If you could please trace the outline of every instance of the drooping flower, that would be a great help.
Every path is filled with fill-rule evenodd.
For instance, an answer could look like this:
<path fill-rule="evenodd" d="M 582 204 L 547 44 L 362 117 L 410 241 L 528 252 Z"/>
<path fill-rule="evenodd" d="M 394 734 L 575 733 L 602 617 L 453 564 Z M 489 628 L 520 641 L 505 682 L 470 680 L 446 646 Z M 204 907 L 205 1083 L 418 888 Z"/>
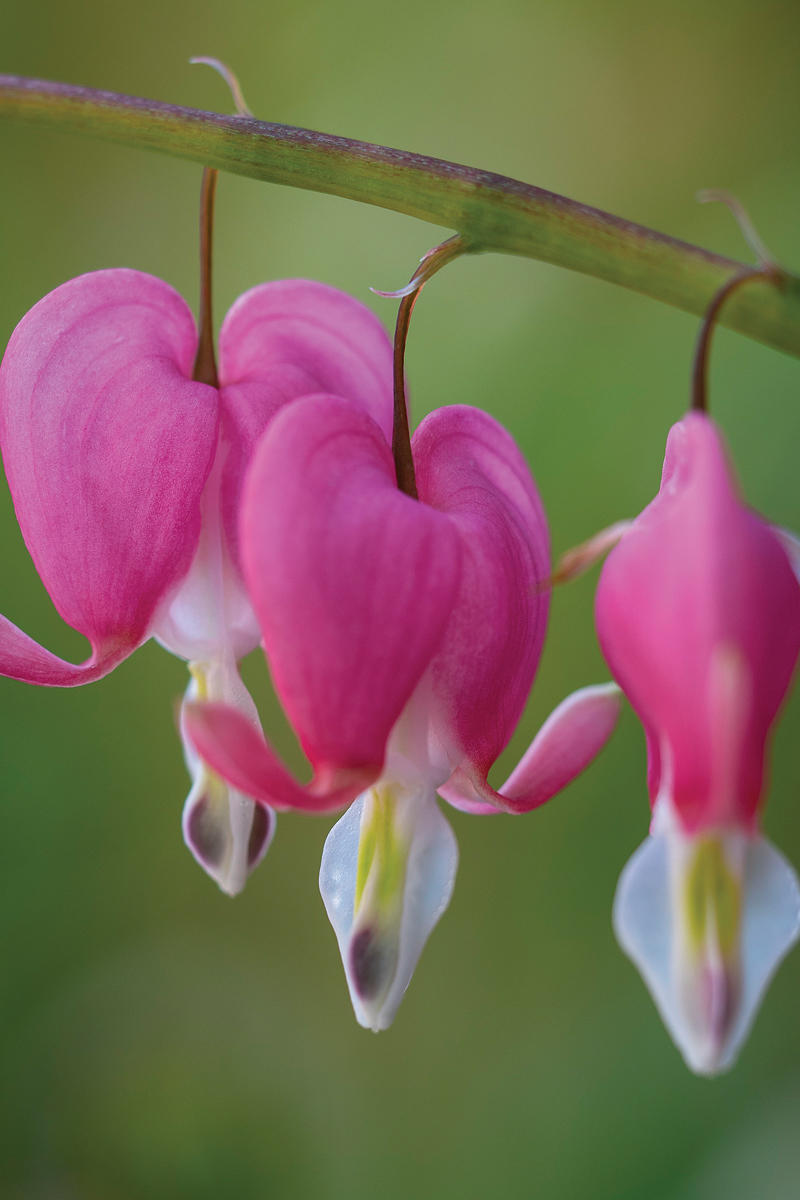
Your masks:
<path fill-rule="evenodd" d="M 337 935 L 356 1016 L 362 1025 L 381 1030 L 391 1023 L 426 940 L 449 901 L 457 864 L 456 841 L 436 802 L 436 790 L 453 804 L 474 813 L 525 812 L 546 801 L 587 765 L 611 735 L 620 703 L 614 684 L 585 689 L 558 706 L 505 786 L 495 792 L 486 775 L 520 718 L 540 658 L 548 609 L 549 540 L 544 513 L 527 465 L 510 436 L 489 415 L 461 405 L 434 411 L 418 428 L 411 444 L 419 501 L 399 490 L 387 436 L 362 408 L 331 395 L 318 395 L 285 408 L 270 425 L 256 449 L 245 483 L 239 535 L 245 576 L 278 693 L 315 773 L 308 787 L 298 784 L 253 727 L 229 706 L 189 705 L 186 724 L 201 755 L 236 788 L 273 806 L 325 811 L 356 800 L 327 836 L 320 877 L 323 899 Z"/>
<path fill-rule="evenodd" d="M 220 335 L 219 388 L 191 379 L 199 339 L 189 307 L 167 283 L 134 270 L 99 271 L 70 281 L 49 294 L 24 317 L 11 337 L 0 371 L 0 445 L 18 519 L 33 561 L 61 617 L 91 642 L 91 657 L 77 665 L 59 659 L 0 616 L 0 673 L 35 684 L 70 687 L 103 677 L 151 636 L 189 662 L 192 679 L 186 696 L 226 701 L 257 726 L 256 710 L 238 674 L 237 661 L 259 643 L 261 633 L 241 579 L 236 516 L 243 476 L 253 448 L 271 417 L 288 402 L 321 389 L 343 395 L 386 429 L 391 429 L 391 347 L 381 324 L 362 304 L 330 287 L 302 280 L 267 283 L 241 296 L 225 318 Z M 225 891 L 236 893 L 269 845 L 275 818 L 208 769 L 184 736 L 185 753 L 193 784 L 184 810 L 183 829 L 192 853 Z"/>
<path fill-rule="evenodd" d="M 792 539 L 775 531 L 740 499 L 718 430 L 705 414 L 694 411 L 673 427 L 669 435 L 660 492 L 626 532 L 605 563 L 597 589 L 596 622 L 601 646 L 614 676 L 642 721 L 647 738 L 649 791 L 653 808 L 651 834 L 622 872 L 613 916 L 618 939 L 639 969 L 676 1044 L 693 1071 L 710 1075 L 733 1064 L 773 972 L 800 933 L 800 890 L 794 870 L 758 830 L 758 813 L 766 790 L 765 758 L 771 730 L 791 680 L 800 647 L 800 589 L 787 552 Z"/>

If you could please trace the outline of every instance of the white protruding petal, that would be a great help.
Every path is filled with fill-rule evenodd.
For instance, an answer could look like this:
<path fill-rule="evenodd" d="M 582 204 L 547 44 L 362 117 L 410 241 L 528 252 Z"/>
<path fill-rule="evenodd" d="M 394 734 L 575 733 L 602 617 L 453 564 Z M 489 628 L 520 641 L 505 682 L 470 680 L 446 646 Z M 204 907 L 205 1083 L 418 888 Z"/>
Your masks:
<path fill-rule="evenodd" d="M 738 837 L 741 851 L 741 906 L 737 943 L 731 953 L 712 936 L 704 940 L 694 957 L 690 954 L 681 895 L 700 839 L 687 839 L 673 832 L 648 837 L 628 862 L 621 875 L 614 902 L 614 927 L 619 943 L 638 968 L 671 1035 L 690 1068 L 699 1074 L 714 1075 L 732 1066 L 747 1035 L 768 984 L 778 966 L 800 934 L 800 886 L 793 868 L 765 838 L 731 834 L 717 835 L 735 880 Z M 709 981 L 716 974 L 717 984 L 721 982 L 722 1006 L 731 1005 L 716 1029 L 721 1035 L 714 1041 L 713 1028 L 698 1021 L 698 1013 L 714 1008 L 713 986 L 709 997 Z"/>
<path fill-rule="evenodd" d="M 191 661 L 209 661 L 224 645 L 228 646 L 238 660 L 259 645 L 262 634 L 243 586 L 230 563 L 226 561 L 220 568 L 224 578 L 221 583 L 209 569 L 204 555 L 198 550 L 188 573 L 162 610 L 153 631 L 157 641 L 171 653 Z"/>
<path fill-rule="evenodd" d="M 381 781 L 358 798 L 330 832 L 324 847 L 320 875 L 320 890 L 338 941 L 356 1018 L 362 1026 L 377 1031 L 387 1028 L 392 1022 L 428 937 L 450 901 L 457 867 L 458 849 L 454 834 L 438 807 L 432 785 L 412 787 Z"/>
<path fill-rule="evenodd" d="M 248 876 L 266 854 L 275 832 L 276 815 L 272 809 L 255 803 L 248 797 L 232 788 L 200 759 L 188 737 L 181 731 L 185 760 L 193 784 L 184 805 L 182 824 L 185 843 L 197 861 L 225 893 L 232 896 L 242 891 Z M 253 721 L 258 722 L 255 706 L 234 665 L 230 663 L 191 664 L 192 676 L 183 703 L 204 699 L 220 700 L 234 705 Z"/>
<path fill-rule="evenodd" d="M 153 636 L 170 652 L 189 661 L 209 662 L 220 657 L 232 656 L 238 660 L 255 648 L 261 639 L 259 626 L 242 581 L 231 560 L 220 511 L 220 483 L 226 447 L 221 443 L 201 500 L 201 532 L 197 550 L 188 572 L 177 588 L 161 605 L 152 628 Z"/>
<path fill-rule="evenodd" d="M 201 497 L 201 527 L 198 547 L 188 572 L 177 588 L 162 602 L 151 629 L 152 635 L 170 652 L 189 661 L 192 678 L 183 703 L 206 700 L 225 702 L 238 708 L 260 729 L 256 708 L 239 675 L 236 662 L 260 643 L 260 630 L 238 571 L 232 561 L 221 514 L 221 481 L 227 446 L 221 437 L 213 467 Z M 193 856 L 226 894 L 235 895 L 243 889 L 248 875 L 266 853 L 275 830 L 275 813 L 233 789 L 200 759 L 181 726 L 184 757 L 193 783 L 183 809 L 182 826 L 184 839 Z"/>

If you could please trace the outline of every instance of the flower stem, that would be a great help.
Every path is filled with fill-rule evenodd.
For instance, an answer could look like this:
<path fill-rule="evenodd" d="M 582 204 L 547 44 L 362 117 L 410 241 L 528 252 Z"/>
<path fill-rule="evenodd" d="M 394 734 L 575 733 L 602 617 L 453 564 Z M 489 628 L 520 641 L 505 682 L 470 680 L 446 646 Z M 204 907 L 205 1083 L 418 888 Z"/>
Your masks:
<path fill-rule="evenodd" d="M 531 257 L 611 281 L 702 317 L 715 292 L 742 264 L 528 184 L 488 172 L 398 150 L 238 116 L 224 116 L 108 92 L 7 75 L 0 77 L 0 116 L 46 124 L 168 154 L 254 178 L 342 196 L 409 214 L 461 233 L 473 251 L 491 251 Z M 784 289 L 750 289 L 725 308 L 724 325 L 800 358 L 800 277 L 787 274 Z"/>
<path fill-rule="evenodd" d="M 395 463 L 398 488 L 414 499 L 418 498 L 412 452 L 405 388 L 405 349 L 412 311 L 424 284 L 437 271 L 467 251 L 468 247 L 459 236 L 455 236 L 428 252 L 412 276 L 409 286 L 417 280 L 419 285 L 402 297 L 395 326 L 393 369 L 394 397 L 392 451 Z"/>
<path fill-rule="evenodd" d="M 198 325 L 199 339 L 192 379 L 216 387 L 219 383 L 214 348 L 212 310 L 212 270 L 214 207 L 218 170 L 206 167 L 203 172 L 201 190 L 200 217 L 200 307 Z"/>
<path fill-rule="evenodd" d="M 772 263 L 762 263 L 759 267 L 746 268 L 736 274 L 719 288 L 712 299 L 707 310 L 698 334 L 693 361 L 691 389 L 691 410 L 702 412 L 708 412 L 708 364 L 713 333 L 719 318 L 720 313 L 725 303 L 732 294 L 745 284 L 755 279 L 773 283 L 779 288 L 784 284 L 785 273 Z"/>

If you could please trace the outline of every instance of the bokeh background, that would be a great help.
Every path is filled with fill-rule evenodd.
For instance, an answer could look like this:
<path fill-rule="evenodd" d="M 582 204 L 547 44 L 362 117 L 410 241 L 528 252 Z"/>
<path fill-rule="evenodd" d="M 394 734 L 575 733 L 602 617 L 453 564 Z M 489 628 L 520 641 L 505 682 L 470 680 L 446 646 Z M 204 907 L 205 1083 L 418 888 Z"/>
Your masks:
<path fill-rule="evenodd" d="M 642 734 L 630 711 L 600 761 L 564 794 L 529 818 L 476 819 L 450 812 L 462 852 L 455 897 L 427 947 L 393 1029 L 376 1037 L 357 1027 L 315 879 L 329 821 L 282 817 L 271 853 L 235 902 L 220 894 L 182 847 L 179 817 L 187 785 L 171 709 L 185 682 L 184 665 L 149 643 L 105 681 L 69 692 L 40 690 L 0 679 L 0 1196 L 18 1200 L 458 1200 L 788 1200 L 800 1195 L 800 952 L 780 969 L 736 1070 L 714 1082 L 691 1077 L 672 1045 L 638 976 L 614 943 L 609 916 L 617 874 L 648 830 Z M 463 161 L 541 185 L 726 253 L 747 257 L 729 213 L 693 202 L 698 187 L 730 187 L 742 197 L 778 258 L 800 267 L 800 13 L 794 0 L 293 0 L 1 0 L 0 69 L 229 111 L 223 81 L 188 56 L 216 54 L 231 63 L 257 116 Z M 414 315 L 408 361 L 416 416 L 454 401 L 485 406 L 511 429 L 530 459 L 548 508 L 556 553 L 645 505 L 657 487 L 666 430 L 684 412 L 695 319 L 633 294 L 529 260 L 490 256 L 457 262 L 428 287 Z M 163 276 L 195 304 L 199 167 L 38 128 L 0 124 L 0 337 L 3 345 L 26 309 L 66 278 L 121 264 Z M 409 218 L 338 200 L 222 175 L 218 194 L 217 319 L 240 292 L 269 277 L 314 276 L 353 292 L 391 324 L 395 304 L 372 297 L 367 287 L 395 288 L 443 232 Z M 711 395 L 751 501 L 776 522 L 800 528 L 800 363 L 723 330 L 716 341 Z M 549 642 L 524 721 L 496 773 L 500 780 L 553 706 L 574 687 L 608 678 L 591 625 L 595 572 L 555 595 Z M 86 647 L 57 617 L 26 554 L 4 482 L 0 496 L 0 608 L 53 650 L 79 660 Z M 800 700 L 794 697 L 777 735 L 766 832 L 800 866 Z M 244 667 L 270 732 L 292 765 L 303 765 L 256 654 Z"/>

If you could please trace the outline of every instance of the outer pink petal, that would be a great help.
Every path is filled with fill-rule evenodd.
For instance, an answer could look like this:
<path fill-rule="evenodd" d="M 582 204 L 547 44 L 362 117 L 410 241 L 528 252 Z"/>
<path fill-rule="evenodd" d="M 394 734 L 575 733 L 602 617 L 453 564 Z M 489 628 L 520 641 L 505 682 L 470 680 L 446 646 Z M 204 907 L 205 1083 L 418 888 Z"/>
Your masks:
<path fill-rule="evenodd" d="M 549 542 L 546 521 L 537 490 L 524 459 L 510 435 L 491 417 L 477 409 L 456 406 L 435 411 L 423 421 L 413 437 L 413 449 L 420 500 L 448 515 L 462 542 L 462 569 L 458 599 L 432 666 L 435 726 L 453 762 L 460 764 L 468 776 L 485 781 L 488 769 L 506 745 L 520 717 L 536 671 L 545 634 L 550 594 L 542 587 L 549 574 Z"/>
<path fill-rule="evenodd" d="M 135 646 L 124 642 L 117 645 L 110 639 L 98 644 L 91 657 L 81 664 L 73 664 L 56 656 L 36 642 L 0 614 L 0 673 L 12 678 L 39 685 L 68 687 L 92 682 L 106 675 L 131 653 Z"/>
<path fill-rule="evenodd" d="M 193 317 L 182 299 L 164 282 L 138 272 L 123 269 L 97 272 L 68 282 L 44 298 L 22 320 L 12 336 L 0 370 L 0 440 L 6 472 L 23 535 L 41 577 L 62 618 L 89 638 L 95 654 L 78 669 L 48 654 L 7 623 L 0 630 L 0 672 L 35 682 L 67 685 L 86 681 L 110 669 L 147 635 L 148 624 L 161 597 L 187 570 L 199 536 L 199 499 L 214 456 L 218 422 L 217 391 L 189 380 L 196 340 Z"/>
<path fill-rule="evenodd" d="M 355 404 L 334 397 L 316 396 L 288 405 L 274 418 L 257 448 L 245 485 L 240 534 L 246 583 L 264 634 L 264 645 L 282 703 L 318 776 L 346 769 L 370 772 L 382 766 L 388 735 L 433 655 L 450 613 L 459 582 L 460 542 L 451 520 L 398 491 L 390 450 L 380 427 Z"/>
<path fill-rule="evenodd" d="M 233 707 L 214 703 L 186 704 L 183 711 L 184 725 L 199 755 L 214 770 L 238 790 L 269 806 L 280 809 L 292 808 L 313 813 L 331 812 L 351 802 L 377 778 L 378 770 L 340 771 L 315 780 L 307 789 L 299 785 L 252 723 Z"/>
<path fill-rule="evenodd" d="M 707 417 L 692 413 L 671 429 L 660 492 L 606 561 L 598 586 L 596 612 L 598 634 L 609 666 L 648 730 L 651 747 L 661 744 L 661 769 L 653 773 L 668 789 L 687 832 L 731 822 L 752 826 L 763 788 L 765 745 L 769 730 L 788 687 L 800 647 L 800 588 L 775 533 L 738 499 L 719 433 Z"/>
<path fill-rule="evenodd" d="M 369 309 L 348 294 L 318 282 L 296 279 L 266 283 L 250 290 L 235 302 L 222 324 L 219 341 L 223 435 L 229 447 L 223 477 L 223 511 L 232 546 L 236 547 L 238 512 L 243 476 L 257 441 L 271 418 L 285 403 L 310 394 L 328 393 L 352 400 L 373 418 L 391 441 L 393 405 L 391 343 L 381 322 Z"/>
<path fill-rule="evenodd" d="M 619 689 L 614 685 L 605 684 L 583 688 L 566 698 L 553 712 L 539 731 L 528 750 L 505 784 L 497 791 L 459 770 L 439 792 L 451 803 L 465 811 L 485 816 L 501 810 L 518 813 L 530 811 L 546 802 L 570 783 L 592 762 L 613 733 L 619 715 L 621 700 Z"/>

